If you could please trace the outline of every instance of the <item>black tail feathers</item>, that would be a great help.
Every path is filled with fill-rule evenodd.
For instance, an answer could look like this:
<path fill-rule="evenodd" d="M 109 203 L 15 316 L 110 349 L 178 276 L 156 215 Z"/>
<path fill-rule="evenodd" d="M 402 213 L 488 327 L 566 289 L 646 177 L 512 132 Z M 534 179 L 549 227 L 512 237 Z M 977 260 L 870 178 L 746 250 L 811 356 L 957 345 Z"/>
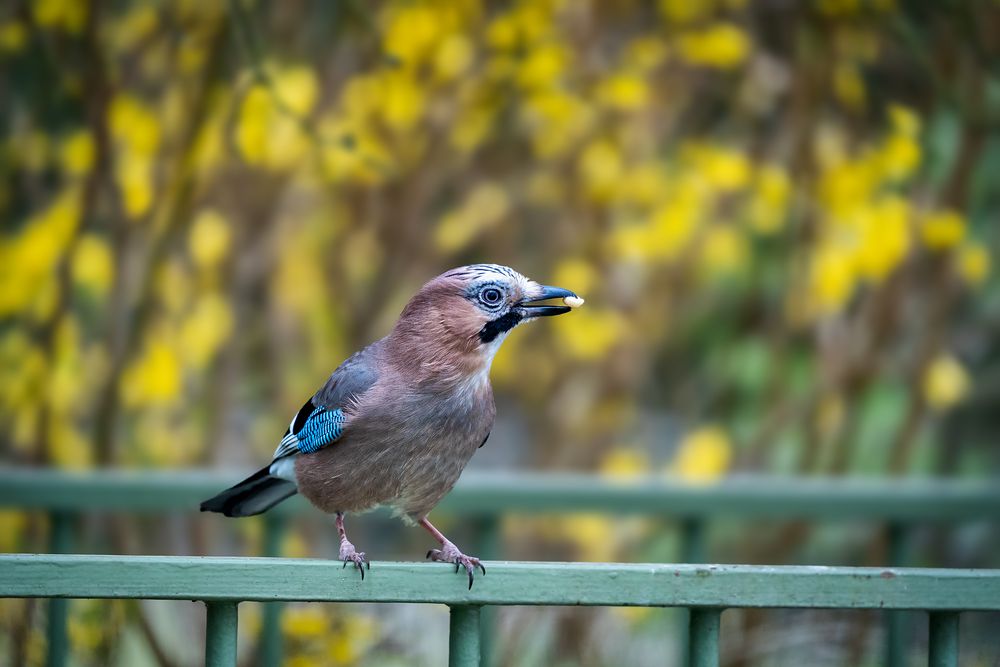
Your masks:
<path fill-rule="evenodd" d="M 270 466 L 266 466 L 244 480 L 201 503 L 200 510 L 221 513 L 228 517 L 244 517 L 260 514 L 297 493 L 296 487 L 292 482 L 272 476 L 269 472 Z"/>

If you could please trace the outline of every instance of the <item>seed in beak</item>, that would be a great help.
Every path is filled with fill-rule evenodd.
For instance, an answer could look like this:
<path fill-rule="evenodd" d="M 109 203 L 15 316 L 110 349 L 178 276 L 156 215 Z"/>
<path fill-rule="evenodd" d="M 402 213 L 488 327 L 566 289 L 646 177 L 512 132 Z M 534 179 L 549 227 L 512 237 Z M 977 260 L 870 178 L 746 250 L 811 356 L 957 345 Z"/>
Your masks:
<path fill-rule="evenodd" d="M 586 301 L 582 298 L 577 296 L 568 296 L 563 298 L 563 303 L 571 308 L 577 308 L 583 305 Z"/>

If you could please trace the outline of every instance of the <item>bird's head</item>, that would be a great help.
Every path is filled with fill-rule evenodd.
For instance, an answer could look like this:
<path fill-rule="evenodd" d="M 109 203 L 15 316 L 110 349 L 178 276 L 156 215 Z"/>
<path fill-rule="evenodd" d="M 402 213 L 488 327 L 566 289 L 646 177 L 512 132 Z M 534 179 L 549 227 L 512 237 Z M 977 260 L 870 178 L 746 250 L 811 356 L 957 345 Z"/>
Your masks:
<path fill-rule="evenodd" d="M 583 300 L 567 289 L 542 285 L 505 266 L 493 264 L 475 264 L 450 270 L 425 284 L 405 307 L 395 331 L 397 336 L 423 341 L 421 346 L 463 356 L 471 364 L 487 367 L 508 333 L 521 323 L 541 317 L 564 314 L 571 310 L 570 306 L 539 303 L 551 299 L 567 299 L 577 304 Z"/>

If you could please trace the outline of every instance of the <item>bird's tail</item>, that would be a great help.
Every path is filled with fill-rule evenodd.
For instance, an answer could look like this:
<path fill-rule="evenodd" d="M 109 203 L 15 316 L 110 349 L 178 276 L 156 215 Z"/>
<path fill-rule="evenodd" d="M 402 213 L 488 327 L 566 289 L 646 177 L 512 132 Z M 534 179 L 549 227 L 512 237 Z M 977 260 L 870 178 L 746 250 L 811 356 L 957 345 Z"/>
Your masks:
<path fill-rule="evenodd" d="M 243 517 L 261 514 L 298 492 L 293 482 L 270 475 L 270 466 L 266 466 L 244 480 L 201 503 L 200 510 L 221 513 L 228 517 Z"/>

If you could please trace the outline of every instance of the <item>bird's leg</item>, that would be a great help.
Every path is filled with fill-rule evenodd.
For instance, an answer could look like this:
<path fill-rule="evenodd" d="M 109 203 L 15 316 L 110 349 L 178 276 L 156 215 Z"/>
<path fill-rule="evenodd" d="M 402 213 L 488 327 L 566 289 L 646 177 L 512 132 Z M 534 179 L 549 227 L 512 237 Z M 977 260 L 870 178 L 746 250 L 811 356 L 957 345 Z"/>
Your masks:
<path fill-rule="evenodd" d="M 478 558 L 468 556 L 464 554 L 434 526 L 424 517 L 417 522 L 435 537 L 437 541 L 441 544 L 441 548 L 428 551 L 427 558 L 436 561 L 452 563 L 456 564 L 456 572 L 463 566 L 468 574 L 470 591 L 473 583 L 475 568 L 480 568 L 484 576 L 486 572 L 485 567 Z"/>
<path fill-rule="evenodd" d="M 355 565 L 361 574 L 361 578 L 363 581 L 365 576 L 364 569 L 366 565 L 370 570 L 370 563 L 367 559 L 365 553 L 356 551 L 355 547 L 347 538 L 344 523 L 344 513 L 337 511 L 335 521 L 340 541 L 339 553 L 339 557 L 344 563 L 345 568 L 350 562 Z"/>

